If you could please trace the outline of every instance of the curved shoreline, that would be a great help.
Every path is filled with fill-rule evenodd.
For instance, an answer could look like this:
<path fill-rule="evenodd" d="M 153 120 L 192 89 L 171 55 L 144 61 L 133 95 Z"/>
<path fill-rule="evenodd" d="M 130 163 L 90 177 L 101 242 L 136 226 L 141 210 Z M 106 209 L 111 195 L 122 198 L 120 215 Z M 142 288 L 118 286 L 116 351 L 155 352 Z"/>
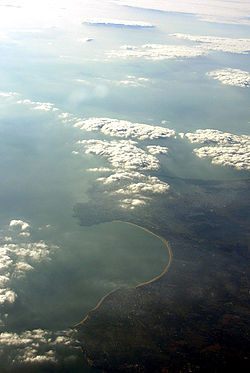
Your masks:
<path fill-rule="evenodd" d="M 129 222 L 120 220 L 114 220 L 111 222 L 116 223 L 116 222 L 120 223 L 124 223 L 141 229 L 161 240 L 166 247 L 167 247 L 169 255 L 169 260 L 166 266 L 162 272 L 157 276 L 150 280 L 139 284 L 135 286 L 129 287 L 130 288 L 138 288 L 152 283 L 156 281 L 165 275 L 171 265 L 173 256 L 170 244 L 162 237 L 152 232 L 148 229 L 144 227 L 138 225 L 134 223 Z M 122 288 L 119 288 L 112 290 L 101 298 L 95 307 L 89 311 L 82 321 L 73 326 L 76 328 L 82 325 L 88 318 L 90 313 L 91 313 L 98 309 L 106 298 L 110 295 L 121 289 Z"/>

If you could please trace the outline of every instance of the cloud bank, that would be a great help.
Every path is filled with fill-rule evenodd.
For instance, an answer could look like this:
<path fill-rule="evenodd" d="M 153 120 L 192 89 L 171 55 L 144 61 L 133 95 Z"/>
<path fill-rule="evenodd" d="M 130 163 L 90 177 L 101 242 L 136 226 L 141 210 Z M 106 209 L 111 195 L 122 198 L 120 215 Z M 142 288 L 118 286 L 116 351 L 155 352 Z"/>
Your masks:
<path fill-rule="evenodd" d="M 207 73 L 206 75 L 213 78 L 213 79 L 218 80 L 223 84 L 232 86 L 248 88 L 250 87 L 250 76 L 249 72 L 238 69 L 227 68 L 225 69 L 220 69 L 213 71 Z"/>

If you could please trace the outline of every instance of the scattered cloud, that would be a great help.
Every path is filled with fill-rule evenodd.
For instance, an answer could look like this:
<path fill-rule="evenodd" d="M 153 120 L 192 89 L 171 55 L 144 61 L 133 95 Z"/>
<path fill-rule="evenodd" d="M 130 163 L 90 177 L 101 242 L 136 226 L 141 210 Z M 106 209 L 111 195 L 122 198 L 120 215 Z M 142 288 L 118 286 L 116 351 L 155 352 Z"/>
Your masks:
<path fill-rule="evenodd" d="M 35 329 L 33 330 L 28 330 L 21 333 L 7 332 L 0 333 L 0 356 L 7 355 L 11 365 L 30 364 L 37 364 L 46 362 L 55 363 L 59 360 L 65 358 L 65 352 L 67 357 L 72 355 L 72 349 L 75 350 L 75 344 L 71 338 L 69 330 L 56 331 L 56 332 L 40 329 Z M 63 350 L 64 356 L 60 356 L 60 350 Z M 67 353 L 65 350 L 65 346 L 67 346 Z"/>
<path fill-rule="evenodd" d="M 220 81 L 223 84 L 233 86 L 241 87 L 245 87 L 249 88 L 250 86 L 250 76 L 249 72 L 238 69 L 227 68 L 225 69 L 221 69 L 209 72 L 206 75 Z"/>
<path fill-rule="evenodd" d="M 204 130 L 198 130 L 193 133 L 186 133 L 185 136 L 193 143 L 198 143 L 206 145 L 200 148 L 194 149 L 196 155 L 201 158 L 211 158 L 213 164 L 218 164 L 224 166 L 228 166 L 233 167 L 240 170 L 250 170 L 250 136 L 244 135 L 240 136 L 229 133 L 224 133 L 221 131 L 209 129 Z"/>
<path fill-rule="evenodd" d="M 29 233 L 30 226 L 27 222 L 20 220 L 14 219 L 10 221 L 8 229 L 8 236 L 4 236 L 2 242 L 0 245 L 0 305 L 8 303 L 14 303 L 18 295 L 12 288 L 12 280 L 23 277 L 25 276 L 27 272 L 33 270 L 36 265 L 41 262 L 50 260 L 50 253 L 57 248 L 51 244 L 50 248 L 44 241 L 34 242 L 30 239 L 30 231 Z"/>
<path fill-rule="evenodd" d="M 89 118 L 89 119 L 76 122 L 74 126 L 87 131 L 100 131 L 106 135 L 117 137 L 129 138 L 127 137 L 135 138 L 140 140 L 166 138 L 173 136 L 175 133 L 175 131 L 170 129 L 158 126 L 154 126 L 146 124 L 138 123 L 133 123 L 128 121 L 116 119 L 106 118 Z"/>
<path fill-rule="evenodd" d="M 97 26 L 107 26 L 116 27 L 141 28 L 151 28 L 155 27 L 151 24 L 146 22 L 127 20 L 118 19 L 100 18 L 92 18 L 90 19 L 86 19 L 82 22 L 85 24 Z"/>

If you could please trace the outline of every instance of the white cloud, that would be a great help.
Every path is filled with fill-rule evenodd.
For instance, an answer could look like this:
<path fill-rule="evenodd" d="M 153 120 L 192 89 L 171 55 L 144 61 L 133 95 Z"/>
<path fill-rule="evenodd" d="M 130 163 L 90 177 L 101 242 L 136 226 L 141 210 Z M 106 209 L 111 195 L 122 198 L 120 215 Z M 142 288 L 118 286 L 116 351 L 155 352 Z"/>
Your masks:
<path fill-rule="evenodd" d="M 103 18 L 93 18 L 89 19 L 87 18 L 82 22 L 91 25 L 96 25 L 115 26 L 125 27 L 142 28 L 150 28 L 154 27 L 153 25 L 147 22 L 138 21 L 126 20 L 119 19 Z"/>
<path fill-rule="evenodd" d="M 20 236 L 25 237 L 29 237 L 30 235 L 30 233 L 28 232 L 23 232 L 19 233 Z"/>
<path fill-rule="evenodd" d="M 117 172 L 107 177 L 102 177 L 97 179 L 98 181 L 102 181 L 104 185 L 105 184 L 112 184 L 120 182 L 129 181 L 136 179 L 138 179 L 145 178 L 146 176 L 140 173 L 135 171 L 131 171 L 117 170 Z"/>
<path fill-rule="evenodd" d="M 31 226 L 28 223 L 21 220 L 11 220 L 9 224 L 10 227 L 17 227 L 21 229 L 22 231 L 26 230 Z"/>
<path fill-rule="evenodd" d="M 197 130 L 193 133 L 186 133 L 185 135 L 189 140 L 189 141 L 193 143 L 197 143 L 215 145 L 229 145 L 236 144 L 245 143 L 249 140 L 249 136 L 244 135 L 242 136 L 235 135 L 230 133 L 225 133 L 221 131 L 212 129 L 207 129 L 201 130 Z"/>
<path fill-rule="evenodd" d="M 198 43 L 197 45 L 201 47 L 205 52 L 216 51 L 221 51 L 230 53 L 243 54 L 248 54 L 250 50 L 250 38 L 230 38 L 226 37 L 208 36 L 193 35 L 177 33 L 170 35 L 179 39 L 192 41 Z"/>
<path fill-rule="evenodd" d="M 121 202 L 120 205 L 122 208 L 130 209 L 132 210 L 136 208 L 137 207 L 141 207 L 146 205 L 146 201 L 141 199 L 131 199 L 127 198 L 120 201 Z"/>
<path fill-rule="evenodd" d="M 95 154 L 107 158 L 114 168 L 113 173 L 106 177 L 101 177 L 97 178 L 98 181 L 103 183 L 103 185 L 108 187 L 109 194 L 117 195 L 122 194 L 130 196 L 133 194 L 134 198 L 127 198 L 119 202 L 122 208 L 128 208 L 133 209 L 136 207 L 146 205 L 150 200 L 149 195 L 164 193 L 169 190 L 169 185 L 155 177 L 138 172 L 142 170 L 157 170 L 159 167 L 159 162 L 157 158 L 141 149 L 136 146 L 136 142 L 129 140 L 112 141 L 90 140 L 84 140 L 77 143 L 84 145 L 86 155 L 87 154 Z"/>
<path fill-rule="evenodd" d="M 72 354 L 72 348 L 74 348 L 74 343 L 70 336 L 70 331 L 65 330 L 53 332 L 51 331 L 40 329 L 36 329 L 32 330 L 28 330 L 21 333 L 7 332 L 0 333 L 0 356 L 3 356 L 7 354 L 12 363 L 15 367 L 15 364 L 37 364 L 47 362 L 56 363 L 60 357 L 57 351 L 58 347 L 63 347 L 64 353 L 65 355 L 65 346 L 72 347 L 68 354 Z"/>
<path fill-rule="evenodd" d="M 9 303 L 11 304 L 15 302 L 17 296 L 15 292 L 12 290 L 8 288 L 0 288 L 0 305 L 7 303 Z"/>
<path fill-rule="evenodd" d="M 166 147 L 154 145 L 150 145 L 152 146 L 147 146 L 148 152 L 155 155 L 160 154 L 167 154 L 168 152 L 168 148 Z"/>
<path fill-rule="evenodd" d="M 154 126 L 146 124 L 138 123 L 133 123 L 128 121 L 116 119 L 106 118 L 88 118 L 90 119 L 78 121 L 74 126 L 87 131 L 100 131 L 106 135 L 125 138 L 131 137 L 132 138 L 136 138 L 140 140 L 153 139 L 172 137 L 175 133 L 175 131 L 170 129 L 158 126 Z"/>
<path fill-rule="evenodd" d="M 159 162 L 157 158 L 152 155 L 147 154 L 146 152 L 135 146 L 136 142 L 130 140 L 112 141 L 90 140 L 83 140 L 78 142 L 79 144 L 83 144 L 86 149 L 85 154 L 95 154 L 107 158 L 113 167 L 123 169 L 132 170 L 136 169 L 141 170 L 157 170 L 159 167 Z"/>
<path fill-rule="evenodd" d="M 224 166 L 228 166 L 233 167 L 240 170 L 250 170 L 250 136 L 244 135 L 240 136 L 229 133 L 224 133 L 221 131 L 209 129 L 204 130 L 198 130 L 193 133 L 186 133 L 185 136 L 193 143 L 198 143 L 206 145 L 200 148 L 194 149 L 196 155 L 201 158 L 205 158 L 207 157 L 212 159 L 212 163 L 217 164 Z"/>
<path fill-rule="evenodd" d="M 16 263 L 14 269 L 14 276 L 12 277 L 24 277 L 26 273 L 26 272 L 30 271 L 34 269 L 31 265 L 25 262 L 19 261 L 21 262 Z"/>
<path fill-rule="evenodd" d="M 48 112 L 50 111 L 54 112 L 59 110 L 59 109 L 55 107 L 53 103 L 45 102 L 40 102 L 32 101 L 29 99 L 24 99 L 22 100 L 18 100 L 17 103 L 19 104 L 23 104 L 32 106 L 33 110 L 39 110 Z"/>
<path fill-rule="evenodd" d="M 119 86 L 132 87 L 145 87 L 145 83 L 147 83 L 151 80 L 150 79 L 142 77 L 138 77 L 131 75 L 127 75 L 124 80 L 110 81 Z"/>
<path fill-rule="evenodd" d="M 8 242 L 12 241 L 12 237 L 8 236 L 5 236 L 4 239 L 5 242 Z"/>
<path fill-rule="evenodd" d="M 91 168 L 87 169 L 87 171 L 92 172 L 111 172 L 112 170 L 112 169 L 105 167 L 100 167 L 98 168 Z"/>
<path fill-rule="evenodd" d="M 38 263 L 50 260 L 50 254 L 57 248 L 54 244 L 49 246 L 44 241 L 34 242 L 31 241 L 29 232 L 26 231 L 31 227 L 27 222 L 14 219 L 9 222 L 8 235 L 3 238 L 4 243 L 0 248 L 0 305 L 7 303 L 14 303 L 18 295 L 11 288 L 13 279 L 17 279 L 25 276 L 27 272 L 33 270 L 37 263 Z"/>
<path fill-rule="evenodd" d="M 8 277 L 9 274 L 6 275 L 8 276 L 1 275 L 0 276 L 0 287 L 6 287 L 6 286 L 10 281 L 9 277 Z"/>
<path fill-rule="evenodd" d="M 141 58 L 149 60 L 158 61 L 170 59 L 175 59 L 192 58 L 204 55 L 208 53 L 202 47 L 198 46 L 194 46 L 158 44 L 146 44 L 139 47 L 130 45 L 123 45 L 120 49 L 116 50 L 112 50 L 107 53 L 108 58 L 120 58 L 124 59 L 135 58 Z"/>
<path fill-rule="evenodd" d="M 213 71 L 207 73 L 206 75 L 220 81 L 223 84 L 233 86 L 241 87 L 245 87 L 249 88 L 250 86 L 250 76 L 249 72 L 238 69 L 227 68 L 225 69 L 220 69 Z"/>
<path fill-rule="evenodd" d="M 115 0 L 116 3 L 133 7 L 171 12 L 180 12 L 180 13 L 196 15 L 199 19 L 210 22 L 215 22 L 237 24 L 250 24 L 249 19 L 247 16 L 250 12 L 250 6 L 248 0 L 209 0 L 205 2 L 198 0 L 183 0 L 179 1 L 171 0 Z"/>
<path fill-rule="evenodd" d="M 8 99 L 9 98 L 15 98 L 20 95 L 16 92 L 0 92 L 0 97 Z"/>
<path fill-rule="evenodd" d="M 125 188 L 118 189 L 118 190 L 114 192 L 117 194 L 136 194 L 140 195 L 144 193 L 155 194 L 161 194 L 167 192 L 170 188 L 168 184 L 159 180 L 157 177 L 148 177 L 145 182 L 133 183 L 129 185 Z"/>
<path fill-rule="evenodd" d="M 244 38 L 233 38 L 209 36 L 204 36 L 185 34 L 177 33 L 169 35 L 174 38 L 192 41 L 196 44 L 190 45 L 155 44 L 147 44 L 140 46 L 124 45 L 118 50 L 112 50 L 107 53 L 108 58 L 121 58 L 125 59 L 132 58 L 140 58 L 157 61 L 169 59 L 175 59 L 192 58 L 209 54 L 214 51 L 219 51 L 240 54 L 248 54 L 250 50 L 250 39 Z"/>

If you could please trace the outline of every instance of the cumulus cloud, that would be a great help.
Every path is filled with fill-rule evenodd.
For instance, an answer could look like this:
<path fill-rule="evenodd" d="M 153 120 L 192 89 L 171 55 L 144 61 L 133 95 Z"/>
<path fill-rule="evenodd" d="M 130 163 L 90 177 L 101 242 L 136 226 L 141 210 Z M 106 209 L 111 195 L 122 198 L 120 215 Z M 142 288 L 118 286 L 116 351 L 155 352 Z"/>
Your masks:
<path fill-rule="evenodd" d="M 128 198 L 120 201 L 120 206 L 123 208 L 130 209 L 132 210 L 136 208 L 137 207 L 141 207 L 146 205 L 146 201 L 142 199 L 132 199 Z"/>
<path fill-rule="evenodd" d="M 249 88 L 250 86 L 250 76 L 249 72 L 238 69 L 227 68 L 225 69 L 220 69 L 213 71 L 207 73 L 206 75 L 220 81 L 223 84 L 233 86 L 241 87 L 245 87 Z"/>
<path fill-rule="evenodd" d="M 150 80 L 147 78 L 141 77 L 137 77 L 133 75 L 127 75 L 125 79 L 124 80 L 110 81 L 119 86 L 130 87 L 145 87 L 145 83 L 148 83 Z"/>
<path fill-rule="evenodd" d="M 23 232 L 19 233 L 19 235 L 25 237 L 29 237 L 30 235 L 30 233 L 28 232 Z"/>
<path fill-rule="evenodd" d="M 86 19 L 82 22 L 89 25 L 110 26 L 122 27 L 135 28 L 150 28 L 154 27 L 153 25 L 147 22 L 138 21 L 126 20 L 119 19 L 101 18 L 94 18 L 88 19 L 89 18 Z"/>
<path fill-rule="evenodd" d="M 168 152 L 168 148 L 166 147 L 154 145 L 150 145 L 152 146 L 147 146 L 147 149 L 149 153 L 157 155 L 158 154 L 167 154 Z"/>
<path fill-rule="evenodd" d="M 29 99 L 24 99 L 22 100 L 18 100 L 17 103 L 19 104 L 23 104 L 32 106 L 33 110 L 39 110 L 49 112 L 49 111 L 53 111 L 54 112 L 59 110 L 59 109 L 55 107 L 53 103 L 45 102 L 32 101 Z"/>
<path fill-rule="evenodd" d="M 20 95 L 16 92 L 0 92 L 0 97 L 7 99 L 10 98 L 15 98 Z"/>
<path fill-rule="evenodd" d="M 106 135 L 126 138 L 130 137 L 132 138 L 136 138 L 140 140 L 164 138 L 170 137 L 174 135 L 175 131 L 170 129 L 158 126 L 154 126 L 146 124 L 138 123 L 133 123 L 128 121 L 116 119 L 106 118 L 88 118 L 90 119 L 78 121 L 74 126 L 87 131 L 100 131 Z"/>
<path fill-rule="evenodd" d="M 226 37 L 208 36 L 204 36 L 185 34 L 178 33 L 170 35 L 179 39 L 187 40 L 195 42 L 206 52 L 213 51 L 219 51 L 231 53 L 242 54 L 248 54 L 250 50 L 250 38 L 230 38 Z"/>
<path fill-rule="evenodd" d="M 15 302 L 17 296 L 15 292 L 12 290 L 8 288 L 0 288 L 0 305 L 7 303 L 9 303 L 11 304 Z"/>
<path fill-rule="evenodd" d="M 102 177 L 97 179 L 99 181 L 103 182 L 103 184 L 112 184 L 120 182 L 129 181 L 136 179 L 140 179 L 145 178 L 147 177 L 143 174 L 135 171 L 131 171 L 117 170 L 116 173 L 109 175 L 111 176 L 106 177 Z"/>
<path fill-rule="evenodd" d="M 100 167 L 98 168 L 91 168 L 87 169 L 87 171 L 92 172 L 111 172 L 112 170 L 112 169 L 105 167 Z"/>
<path fill-rule="evenodd" d="M 117 172 L 107 177 L 98 178 L 97 180 L 102 182 L 105 185 L 113 185 L 118 186 L 116 185 L 122 184 L 124 188 L 120 188 L 113 193 L 118 194 L 133 194 L 154 193 L 165 193 L 169 189 L 169 185 L 161 180 L 154 176 L 147 175 L 134 171 L 128 171 L 118 170 Z"/>
<path fill-rule="evenodd" d="M 77 142 L 86 148 L 85 152 L 87 154 L 93 154 L 101 156 L 106 158 L 110 162 L 112 166 L 116 168 L 134 170 L 134 169 L 143 170 L 157 170 L 159 167 L 159 162 L 157 158 L 152 155 L 147 154 L 146 152 L 136 146 L 136 142 L 129 140 L 113 141 L 91 140 L 84 140 Z"/>
<path fill-rule="evenodd" d="M 224 133 L 221 131 L 209 129 L 204 130 L 198 130 L 193 133 L 186 133 L 185 136 L 193 143 L 198 143 L 206 145 L 200 148 L 194 149 L 196 155 L 201 158 L 205 158 L 207 157 L 212 159 L 212 163 L 217 164 L 224 166 L 228 166 L 233 167 L 240 170 L 250 170 L 250 136 L 244 135 L 240 136 L 229 133 Z"/>
<path fill-rule="evenodd" d="M 115 193 L 120 194 L 137 194 L 141 195 L 143 193 L 156 194 L 154 193 L 160 194 L 164 193 L 169 190 L 169 186 L 168 184 L 163 182 L 156 178 L 154 178 L 155 180 L 151 182 L 147 182 L 135 183 L 128 185 L 126 188 L 117 190 Z"/>
<path fill-rule="evenodd" d="M 10 227 L 16 227 L 22 230 L 23 231 L 27 230 L 30 226 L 28 223 L 21 220 L 11 220 L 9 224 Z"/>
<path fill-rule="evenodd" d="M 174 0 L 116 0 L 119 4 L 134 7 L 170 12 L 180 12 L 180 13 L 196 15 L 201 20 L 209 22 L 216 22 L 234 24 L 250 24 L 249 19 L 246 15 L 250 13 L 250 6 L 248 1 L 228 0 L 209 0 L 204 3 L 199 0 L 183 0 L 178 2 Z"/>
<path fill-rule="evenodd" d="M 10 221 L 8 233 L 13 235 L 4 236 L 2 245 L 0 245 L 0 305 L 7 303 L 14 303 L 18 295 L 11 289 L 12 285 L 12 280 L 23 277 L 25 276 L 27 272 L 33 270 L 36 264 L 41 262 L 50 260 L 50 253 L 58 247 L 54 246 L 49 246 L 44 241 L 34 242 L 31 241 L 29 232 L 26 231 L 31 227 L 27 222 L 20 220 L 14 219 Z"/>
<path fill-rule="evenodd" d="M 154 156 L 148 153 L 142 149 L 136 146 L 137 142 L 130 140 L 111 141 L 93 140 L 85 140 L 77 142 L 83 145 L 86 154 L 95 154 L 106 158 L 114 168 L 114 170 L 106 169 L 113 172 L 108 176 L 103 176 L 96 179 L 100 182 L 107 188 L 107 191 L 112 195 L 124 195 L 128 196 L 124 200 L 120 200 L 119 203 L 122 208 L 126 208 L 133 209 L 140 206 L 145 206 L 151 199 L 153 195 L 164 193 L 170 189 L 169 185 L 154 176 L 146 175 L 138 171 L 158 170 L 159 166 L 159 160 Z M 164 153 L 167 148 L 164 147 L 159 147 L 164 149 Z M 157 154 L 161 149 L 157 149 Z M 133 196 L 133 198 L 129 198 L 129 196 Z"/>
<path fill-rule="evenodd" d="M 60 354 L 58 353 L 58 349 L 67 346 L 69 347 L 68 354 L 72 354 L 72 348 L 75 348 L 74 343 L 71 338 L 69 330 L 65 330 L 53 332 L 48 330 L 38 329 L 28 330 L 21 333 L 7 332 L 0 333 L 0 356 L 7 355 L 12 365 L 19 364 L 37 364 L 46 362 L 55 363 L 60 359 Z"/>

